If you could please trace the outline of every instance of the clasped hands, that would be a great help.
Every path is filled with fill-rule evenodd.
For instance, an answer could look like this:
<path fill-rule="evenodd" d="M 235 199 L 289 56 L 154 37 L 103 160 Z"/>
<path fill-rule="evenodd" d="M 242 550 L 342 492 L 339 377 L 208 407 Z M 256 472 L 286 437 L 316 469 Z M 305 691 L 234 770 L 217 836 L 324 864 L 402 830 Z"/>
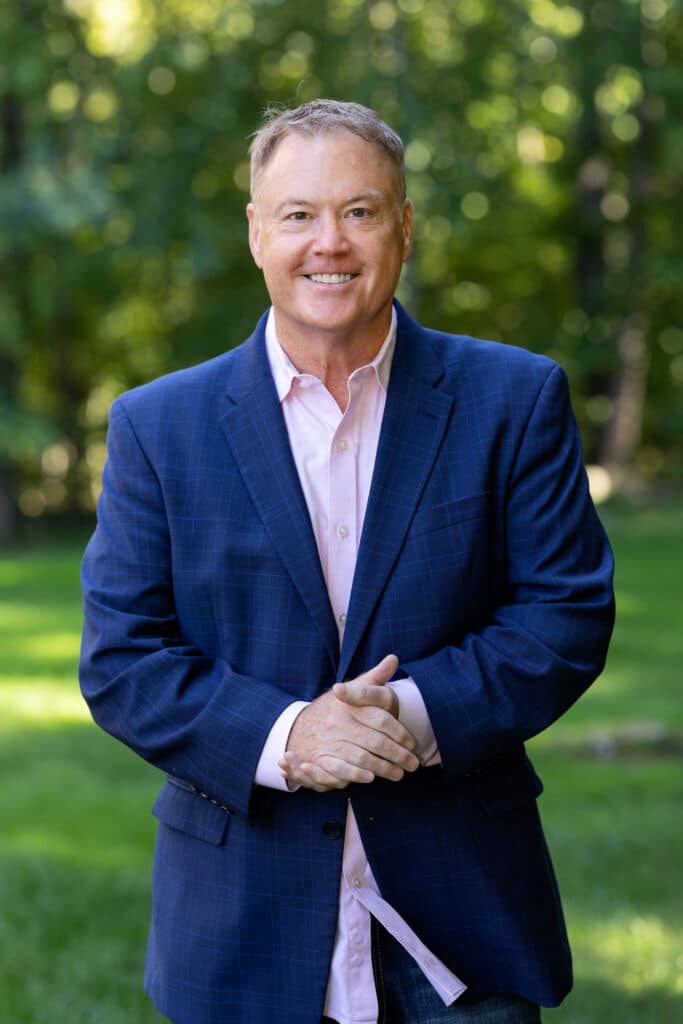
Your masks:
<path fill-rule="evenodd" d="M 387 684 L 397 670 L 398 660 L 395 655 L 388 655 L 375 666 L 352 681 L 336 684 L 301 711 L 291 728 L 285 753 L 279 764 L 287 784 L 304 786 L 320 792 L 344 788 L 351 783 L 370 783 L 377 777 L 399 782 L 405 771 L 415 771 L 419 766 L 414 737 L 398 719 L 399 703 L 397 694 Z"/>

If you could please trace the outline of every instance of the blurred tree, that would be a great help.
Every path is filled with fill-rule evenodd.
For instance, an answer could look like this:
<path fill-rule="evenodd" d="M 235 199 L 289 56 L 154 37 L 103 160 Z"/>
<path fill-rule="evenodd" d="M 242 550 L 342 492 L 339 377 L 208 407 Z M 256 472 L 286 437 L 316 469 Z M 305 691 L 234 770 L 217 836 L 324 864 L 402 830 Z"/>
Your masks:
<path fill-rule="evenodd" d="M 544 350 L 568 367 L 588 456 L 643 475 L 674 475 L 681 467 L 683 360 L 679 181 L 683 143 L 682 16 L 671 0 L 372 0 L 287 0 L 115 0 L 10 0 L 0 10 L 0 256 L 3 282 L 0 303 L 0 529 L 9 529 L 13 495 L 26 514 L 94 507 L 109 402 L 121 389 L 233 346 L 248 334 L 268 297 L 248 253 L 244 216 L 248 192 L 247 143 L 267 102 L 293 104 L 322 94 L 354 99 L 374 107 L 403 135 L 418 232 L 416 250 L 400 288 L 412 311 L 426 323 Z"/>

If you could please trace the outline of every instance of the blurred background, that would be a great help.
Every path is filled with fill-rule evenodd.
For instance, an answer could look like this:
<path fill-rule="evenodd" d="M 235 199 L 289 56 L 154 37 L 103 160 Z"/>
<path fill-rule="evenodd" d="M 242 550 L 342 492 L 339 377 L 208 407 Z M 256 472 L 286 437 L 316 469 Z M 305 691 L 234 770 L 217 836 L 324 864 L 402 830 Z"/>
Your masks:
<path fill-rule="evenodd" d="M 413 315 L 429 326 L 523 345 L 554 357 L 568 370 L 593 490 L 617 553 L 619 621 L 607 672 L 586 698 L 531 749 L 548 788 L 541 805 L 564 894 L 577 963 L 577 989 L 564 1008 L 546 1014 L 559 1024 L 683 1020 L 683 908 L 680 897 L 683 718 L 680 694 L 683 552 L 683 192 L 683 8 L 679 0 L 286 0 L 3 0 L 0 11 L 0 767 L 6 782 L 0 790 L 0 1021 L 4 1024 L 159 1022 L 140 993 L 153 828 L 149 807 L 159 783 L 156 772 L 89 726 L 75 678 L 80 618 L 78 563 L 97 505 L 109 403 L 124 389 L 233 347 L 248 335 L 268 299 L 247 247 L 248 143 L 267 103 L 295 104 L 322 95 L 359 101 L 375 108 L 403 137 L 418 240 L 398 293 Z"/>

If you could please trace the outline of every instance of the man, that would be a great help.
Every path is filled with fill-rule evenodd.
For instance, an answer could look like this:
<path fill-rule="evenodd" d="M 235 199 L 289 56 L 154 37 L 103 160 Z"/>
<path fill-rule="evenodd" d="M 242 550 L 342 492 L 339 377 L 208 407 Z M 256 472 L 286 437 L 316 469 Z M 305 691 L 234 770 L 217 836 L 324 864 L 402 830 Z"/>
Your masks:
<path fill-rule="evenodd" d="M 571 986 L 570 958 L 556 886 L 536 810 L 541 784 L 524 753 L 524 741 L 562 715 L 601 670 L 613 621 L 610 550 L 589 499 L 564 373 L 552 361 L 511 347 L 430 331 L 416 324 L 392 297 L 412 243 L 412 206 L 405 196 L 402 145 L 370 109 L 321 99 L 268 119 L 252 144 L 252 201 L 248 207 L 250 248 L 273 303 L 248 341 L 223 356 L 123 395 L 113 406 L 98 526 L 84 558 L 85 625 L 81 677 L 83 691 L 98 723 L 168 774 L 154 809 L 159 820 L 146 986 L 157 1007 L 177 1024 L 320 1024 L 479 1022 L 509 1024 L 539 1021 L 539 1005 L 557 1005 Z"/>

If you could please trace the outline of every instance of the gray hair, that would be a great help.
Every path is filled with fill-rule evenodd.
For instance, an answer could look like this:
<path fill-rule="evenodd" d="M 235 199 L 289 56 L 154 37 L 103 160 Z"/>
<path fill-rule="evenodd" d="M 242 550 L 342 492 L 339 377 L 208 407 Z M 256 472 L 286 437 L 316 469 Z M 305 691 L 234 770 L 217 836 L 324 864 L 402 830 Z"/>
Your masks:
<path fill-rule="evenodd" d="M 404 200 L 406 196 L 404 148 L 400 138 L 373 110 L 360 104 L 320 98 L 291 109 L 275 106 L 264 111 L 263 126 L 254 133 L 250 147 L 251 193 L 253 200 L 261 176 L 279 143 L 288 135 L 293 133 L 310 136 L 347 130 L 381 149 L 390 160 L 396 174 L 400 199 Z"/>

